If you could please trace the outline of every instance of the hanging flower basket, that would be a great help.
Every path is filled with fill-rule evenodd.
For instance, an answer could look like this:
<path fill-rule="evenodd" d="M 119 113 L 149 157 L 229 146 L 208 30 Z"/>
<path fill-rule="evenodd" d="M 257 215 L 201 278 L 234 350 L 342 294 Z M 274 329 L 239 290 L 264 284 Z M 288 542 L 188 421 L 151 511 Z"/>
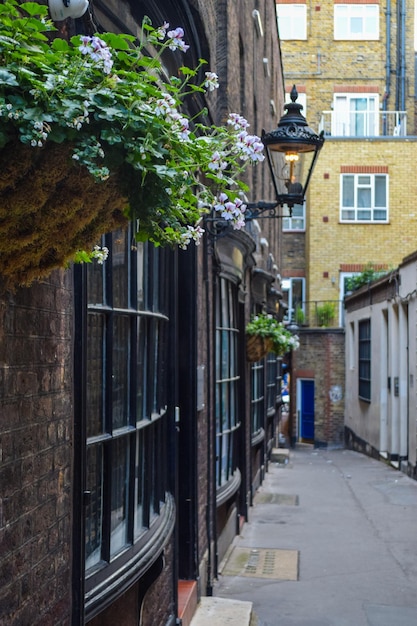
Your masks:
<path fill-rule="evenodd" d="M 251 321 L 246 325 L 247 341 L 247 357 L 248 361 L 258 361 L 269 352 L 273 352 L 278 356 L 282 356 L 291 350 L 296 350 L 299 346 L 299 338 L 286 329 L 282 323 L 275 319 L 272 315 L 266 314 L 260 314 L 252 317 Z"/>
<path fill-rule="evenodd" d="M 262 337 L 258 335 L 248 335 L 246 341 L 246 349 L 247 361 L 252 362 L 256 362 L 260 360 L 270 352 L 272 348 L 272 342 L 270 339 Z"/>
<path fill-rule="evenodd" d="M 10 282 L 27 284 L 57 267 L 65 266 L 80 250 L 94 244 L 99 236 L 128 219 L 134 221 L 137 240 L 186 248 L 192 240 L 198 244 L 204 232 L 202 221 L 209 212 L 237 229 L 245 227 L 243 195 L 248 188 L 241 176 L 246 168 L 264 160 L 263 145 L 258 137 L 247 132 L 248 122 L 238 114 L 230 112 L 226 124 L 218 126 L 202 123 L 206 116 L 187 116 L 184 100 L 217 88 L 219 84 L 216 73 L 206 71 L 201 82 L 202 59 L 195 69 L 180 67 L 174 76 L 167 77 L 165 57 L 176 51 L 184 52 L 188 49 L 182 28 L 171 29 L 166 22 L 155 29 L 145 17 L 138 36 L 110 33 L 76 35 L 68 40 L 60 37 L 45 4 L 4 0 L 0 4 L 0 186 L 0 273 Z M 201 94 L 202 113 L 205 99 Z"/>
<path fill-rule="evenodd" d="M 102 234 L 128 222 L 123 212 L 127 202 L 121 193 L 114 176 L 98 184 L 89 172 L 71 159 L 71 145 L 50 143 L 41 148 L 35 149 L 25 145 L 16 139 L 0 152 L 0 245 L 1 273 L 7 283 L 24 285 L 50 273 L 53 269 L 66 266 L 73 257 L 75 251 L 92 248 Z"/>

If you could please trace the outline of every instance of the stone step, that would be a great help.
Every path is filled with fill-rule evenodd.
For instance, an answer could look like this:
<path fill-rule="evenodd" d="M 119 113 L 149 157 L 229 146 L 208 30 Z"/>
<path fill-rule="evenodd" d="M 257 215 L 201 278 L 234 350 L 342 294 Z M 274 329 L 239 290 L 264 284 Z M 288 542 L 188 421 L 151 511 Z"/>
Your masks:
<path fill-rule="evenodd" d="M 289 462 L 290 456 L 290 452 L 288 449 L 282 448 L 273 448 L 271 452 L 270 458 L 271 462 L 279 463 L 282 464 L 286 464 Z"/>
<path fill-rule="evenodd" d="M 191 622 L 191 626 L 250 626 L 252 615 L 252 602 L 246 601 L 240 601 L 215 597 L 201 597 L 199 604 Z"/>

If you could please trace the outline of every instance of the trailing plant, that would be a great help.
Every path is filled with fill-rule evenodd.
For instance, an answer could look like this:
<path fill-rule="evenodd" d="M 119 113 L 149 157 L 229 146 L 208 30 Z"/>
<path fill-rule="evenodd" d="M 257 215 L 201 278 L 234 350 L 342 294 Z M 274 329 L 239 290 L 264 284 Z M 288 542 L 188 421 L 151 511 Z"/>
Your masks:
<path fill-rule="evenodd" d="M 250 322 L 246 325 L 246 333 L 250 336 L 258 336 L 271 341 L 271 351 L 281 355 L 289 351 L 298 349 L 299 345 L 299 338 L 286 329 L 282 322 L 280 322 L 270 314 L 259 314 L 252 317 Z"/>
<path fill-rule="evenodd" d="M 354 291 L 367 284 L 387 274 L 389 270 L 381 269 L 376 269 L 372 263 L 368 263 L 362 272 L 356 275 L 349 277 L 346 281 L 346 291 Z"/>
<path fill-rule="evenodd" d="M 199 82 L 205 61 L 201 60 L 196 68 L 180 67 L 177 76 L 166 76 L 162 56 L 170 51 L 184 52 L 188 49 L 182 28 L 171 29 L 167 23 L 155 28 L 145 18 L 139 40 L 128 34 L 103 33 L 92 36 L 76 35 L 68 41 L 58 36 L 53 22 L 47 16 L 48 8 L 35 2 L 19 3 L 15 0 L 6 0 L 0 4 L 0 148 L 7 152 L 0 175 L 0 191 L 8 193 L 16 186 L 16 169 L 28 173 L 40 163 L 48 146 L 64 147 L 56 153 L 77 177 L 87 175 L 94 181 L 96 193 L 110 186 L 114 197 L 107 210 L 108 224 L 103 219 L 99 229 L 90 228 L 89 239 L 101 228 L 114 225 L 113 209 L 117 209 L 116 223 L 122 214 L 137 223 L 137 240 L 151 240 L 155 244 L 177 244 L 184 248 L 193 240 L 198 243 L 203 233 L 201 218 L 211 210 L 238 229 L 243 227 L 245 206 L 240 195 L 248 189 L 241 179 L 245 167 L 263 160 L 263 145 L 258 136 L 248 134 L 248 122 L 238 114 L 232 112 L 223 126 L 202 123 L 202 114 L 192 118 L 187 114 L 186 101 L 189 94 L 204 93 L 218 88 L 217 74 L 207 71 Z M 60 179 L 47 185 L 40 180 L 37 191 L 43 195 L 52 194 Z M 8 205 L 0 204 L 0 220 L 4 220 L 15 209 L 11 199 Z M 27 210 L 26 234 L 29 238 L 36 206 Z M 23 157 L 22 145 L 32 155 Z M 76 211 L 77 220 L 82 219 L 83 212 Z M 13 158 L 18 145 L 18 159 Z M 84 203 L 86 214 L 91 209 Z M 9 155 L 12 163 L 6 166 Z"/>

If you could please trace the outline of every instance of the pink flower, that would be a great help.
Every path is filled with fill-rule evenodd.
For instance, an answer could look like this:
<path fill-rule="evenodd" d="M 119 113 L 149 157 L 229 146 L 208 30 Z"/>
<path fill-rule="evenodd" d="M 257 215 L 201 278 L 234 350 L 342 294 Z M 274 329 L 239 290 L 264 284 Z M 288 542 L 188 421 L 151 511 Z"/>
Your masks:
<path fill-rule="evenodd" d="M 174 51 L 178 49 L 184 52 L 188 50 L 189 46 L 184 43 L 183 39 L 184 33 L 183 28 L 179 27 L 174 30 L 168 31 L 167 36 L 173 41 L 169 44 L 169 48 Z"/>

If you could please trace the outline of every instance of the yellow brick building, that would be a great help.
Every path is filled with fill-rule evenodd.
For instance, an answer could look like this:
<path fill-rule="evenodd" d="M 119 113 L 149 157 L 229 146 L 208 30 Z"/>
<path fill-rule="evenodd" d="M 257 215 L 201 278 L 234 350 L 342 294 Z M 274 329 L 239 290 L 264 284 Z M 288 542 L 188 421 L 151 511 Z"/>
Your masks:
<path fill-rule="evenodd" d="M 417 249 L 417 139 L 414 126 L 415 91 L 414 78 L 414 2 L 403 0 L 399 2 L 362 0 L 309 2 L 278 1 L 277 10 L 285 80 L 287 92 L 295 83 L 310 127 L 325 132 L 326 139 L 310 184 L 310 191 L 304 208 L 296 207 L 292 218 L 283 220 L 283 287 L 288 291 L 289 317 L 294 318 L 298 308 L 303 307 L 307 316 L 311 311 L 310 302 L 341 301 L 345 293 L 347 276 L 361 272 L 368 263 L 386 269 L 397 266 L 405 256 Z M 343 322 L 341 306 L 333 322 L 338 324 Z"/>

